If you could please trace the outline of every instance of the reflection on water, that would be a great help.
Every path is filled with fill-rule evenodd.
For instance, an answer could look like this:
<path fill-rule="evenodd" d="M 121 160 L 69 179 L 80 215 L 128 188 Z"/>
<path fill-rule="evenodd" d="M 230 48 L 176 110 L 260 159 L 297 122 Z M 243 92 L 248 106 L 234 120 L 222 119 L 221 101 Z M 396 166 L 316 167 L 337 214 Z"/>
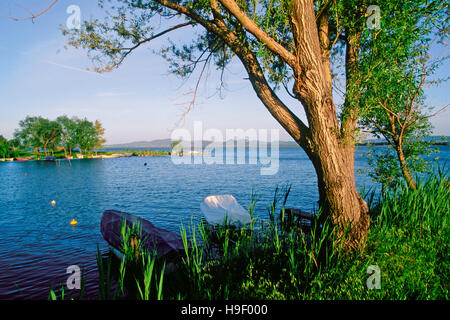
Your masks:
<path fill-rule="evenodd" d="M 318 199 L 315 173 L 312 165 L 301 149 L 280 149 L 279 173 L 271 176 L 260 176 L 260 165 L 209 165 L 205 164 L 185 165 L 174 165 L 169 157 L 128 158 L 61 161 L 60 166 L 50 162 L 39 161 L 0 163 L 0 177 L 2 184 L 0 191 L 0 299 L 46 299 L 51 285 L 54 289 L 65 283 L 68 276 L 65 271 L 69 265 L 78 265 L 87 272 L 87 297 L 96 297 L 96 251 L 98 246 L 104 254 L 108 249 L 100 233 L 100 219 L 104 210 L 115 209 L 138 215 L 152 221 L 156 226 L 179 232 L 180 223 L 186 224 L 200 219 L 200 203 L 207 196 L 213 194 L 233 194 L 242 206 L 248 206 L 252 190 L 257 193 L 259 201 L 256 208 L 256 215 L 267 218 L 267 209 L 276 185 L 292 184 L 287 206 L 313 210 Z M 366 160 L 360 155 L 368 149 L 362 146 L 357 152 L 356 169 L 365 168 Z M 357 176 L 358 185 L 371 186 L 368 176 Z M 440 156 L 441 160 L 449 159 L 450 148 L 442 147 Z M 79 221 L 76 226 L 69 225 L 72 219 Z"/>

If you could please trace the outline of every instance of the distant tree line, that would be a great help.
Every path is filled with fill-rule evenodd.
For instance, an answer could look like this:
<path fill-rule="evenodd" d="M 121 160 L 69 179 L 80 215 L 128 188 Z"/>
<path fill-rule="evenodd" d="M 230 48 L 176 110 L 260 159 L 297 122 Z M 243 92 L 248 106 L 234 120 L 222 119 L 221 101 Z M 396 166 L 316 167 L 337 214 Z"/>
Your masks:
<path fill-rule="evenodd" d="M 100 121 L 91 122 L 86 118 L 82 119 L 75 117 L 69 118 L 66 114 L 55 119 L 54 121 L 40 116 L 28 116 L 19 122 L 19 128 L 14 131 L 14 139 L 9 142 L 10 146 L 15 148 L 28 149 L 38 152 L 43 151 L 46 156 L 52 154 L 56 151 L 64 150 L 64 156 L 71 155 L 75 148 L 85 153 L 102 149 L 106 141 L 103 136 L 105 131 Z"/>

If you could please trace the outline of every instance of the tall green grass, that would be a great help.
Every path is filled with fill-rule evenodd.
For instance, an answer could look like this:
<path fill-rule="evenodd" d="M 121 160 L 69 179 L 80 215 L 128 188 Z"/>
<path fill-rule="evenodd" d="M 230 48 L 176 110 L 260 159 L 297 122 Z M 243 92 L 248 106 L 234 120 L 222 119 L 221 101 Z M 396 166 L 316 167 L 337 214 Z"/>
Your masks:
<path fill-rule="evenodd" d="M 284 207 L 289 189 L 283 190 L 281 198 L 275 191 L 274 201 L 269 204 L 269 221 L 255 221 L 247 228 L 234 229 L 228 226 L 220 226 L 213 232 L 203 225 L 191 226 L 191 234 L 194 238 L 190 240 L 191 251 L 187 250 L 183 268 L 189 276 L 184 290 L 185 298 L 217 299 L 448 299 L 449 249 L 449 181 L 443 173 L 418 182 L 418 190 L 412 190 L 401 184 L 375 198 L 372 193 L 367 195 L 370 206 L 371 223 L 366 249 L 348 255 L 342 252 L 342 244 L 337 237 L 339 233 L 327 219 L 316 219 L 309 230 L 296 226 L 286 229 Z M 381 269 L 381 290 L 367 288 L 368 268 L 375 264 Z M 280 198 L 282 205 L 279 216 L 275 209 Z M 200 239 L 209 245 L 199 247 Z M 194 240 L 196 235 L 201 235 L 198 240 Z"/>

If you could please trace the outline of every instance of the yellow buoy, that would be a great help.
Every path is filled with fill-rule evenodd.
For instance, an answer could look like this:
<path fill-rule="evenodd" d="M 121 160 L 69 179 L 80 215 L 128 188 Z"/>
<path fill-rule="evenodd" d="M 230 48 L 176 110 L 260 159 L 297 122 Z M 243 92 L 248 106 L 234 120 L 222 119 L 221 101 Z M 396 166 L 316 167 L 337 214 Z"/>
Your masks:
<path fill-rule="evenodd" d="M 73 218 L 70 222 L 71 225 L 73 226 L 77 224 L 77 221 L 74 219 Z"/>
<path fill-rule="evenodd" d="M 52 206 L 55 206 L 56 202 L 57 201 L 53 200 L 50 202 Z"/>

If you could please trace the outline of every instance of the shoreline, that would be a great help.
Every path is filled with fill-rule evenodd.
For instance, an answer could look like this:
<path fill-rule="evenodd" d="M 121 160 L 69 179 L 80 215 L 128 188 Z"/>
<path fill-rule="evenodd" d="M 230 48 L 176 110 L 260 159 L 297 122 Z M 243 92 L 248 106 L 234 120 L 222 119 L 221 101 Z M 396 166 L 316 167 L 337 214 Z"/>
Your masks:
<path fill-rule="evenodd" d="M 74 153 L 71 155 L 65 155 L 57 154 L 57 156 L 47 155 L 28 152 L 19 153 L 19 156 L 10 158 L 0 158 L 0 162 L 17 162 L 40 161 L 53 162 L 57 161 L 66 160 L 76 160 L 99 159 L 111 159 L 115 158 L 138 157 L 148 157 L 165 156 L 169 156 L 172 154 L 168 151 L 157 151 L 147 150 L 144 152 L 130 152 L 128 150 L 124 151 L 113 151 L 115 152 L 108 151 L 104 152 L 100 152 L 96 154 Z M 51 157 L 47 159 L 47 157 Z"/>

